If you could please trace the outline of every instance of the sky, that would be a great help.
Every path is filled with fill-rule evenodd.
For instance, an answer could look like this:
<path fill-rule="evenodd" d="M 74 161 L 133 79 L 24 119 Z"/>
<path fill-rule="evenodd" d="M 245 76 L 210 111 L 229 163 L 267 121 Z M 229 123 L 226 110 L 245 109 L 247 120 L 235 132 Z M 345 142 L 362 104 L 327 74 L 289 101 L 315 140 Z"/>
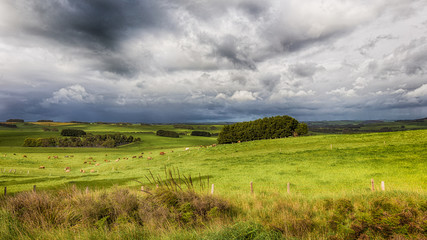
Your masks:
<path fill-rule="evenodd" d="M 427 117 L 427 0 L 167 0 L 1 0 L 0 5 L 0 122 L 12 118 L 21 118 L 30 121 L 45 119 L 60 121 L 144 122 L 149 123 L 244 121 L 276 115 L 289 115 L 301 121 L 330 120 L 379 120 L 414 119 Z"/>

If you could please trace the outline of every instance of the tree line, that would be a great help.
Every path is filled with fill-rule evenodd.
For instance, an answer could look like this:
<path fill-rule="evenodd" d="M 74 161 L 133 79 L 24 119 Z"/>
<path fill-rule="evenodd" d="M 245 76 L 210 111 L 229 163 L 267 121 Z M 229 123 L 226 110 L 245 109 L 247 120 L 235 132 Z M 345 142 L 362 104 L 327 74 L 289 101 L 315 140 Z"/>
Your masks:
<path fill-rule="evenodd" d="M 235 143 L 241 141 L 249 141 L 263 139 L 278 138 L 282 138 L 292 136 L 304 135 L 308 133 L 308 128 L 306 123 L 300 123 L 295 119 L 289 116 L 274 116 L 247 122 L 242 122 L 224 126 L 218 137 L 218 144 Z"/>
<path fill-rule="evenodd" d="M 117 133 L 117 134 L 96 135 L 88 134 L 81 137 L 60 137 L 38 138 L 25 138 L 23 147 L 102 147 L 111 148 L 130 143 L 135 142 L 141 141 L 141 138 L 135 138 L 132 136 L 128 136 Z"/>

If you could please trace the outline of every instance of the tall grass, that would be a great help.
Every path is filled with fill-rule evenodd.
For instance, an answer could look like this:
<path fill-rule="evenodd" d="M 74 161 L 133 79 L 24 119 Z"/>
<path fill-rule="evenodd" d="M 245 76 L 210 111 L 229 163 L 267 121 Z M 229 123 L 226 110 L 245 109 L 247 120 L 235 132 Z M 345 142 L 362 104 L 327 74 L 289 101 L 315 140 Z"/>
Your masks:
<path fill-rule="evenodd" d="M 12 196 L 0 198 L 0 239 L 44 239 L 52 237 L 56 239 L 146 239 L 167 238 L 178 239 L 388 239 L 424 239 L 427 235 L 427 202 L 425 197 L 416 194 L 398 193 L 374 193 L 357 197 L 313 199 L 296 197 L 256 196 L 246 199 L 226 200 L 213 196 L 197 194 L 190 190 L 176 191 L 165 188 L 154 189 L 148 194 L 120 187 L 109 191 L 96 191 L 88 193 L 75 188 L 59 191 L 22 192 Z"/>

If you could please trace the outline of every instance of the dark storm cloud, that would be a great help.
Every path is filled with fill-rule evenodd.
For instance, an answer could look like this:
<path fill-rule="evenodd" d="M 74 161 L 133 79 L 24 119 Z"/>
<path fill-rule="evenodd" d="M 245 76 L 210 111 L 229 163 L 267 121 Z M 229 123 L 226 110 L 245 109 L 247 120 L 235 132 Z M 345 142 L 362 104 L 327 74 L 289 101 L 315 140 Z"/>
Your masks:
<path fill-rule="evenodd" d="M 25 27 L 28 31 L 46 38 L 55 40 L 61 43 L 66 43 L 78 46 L 83 46 L 97 50 L 115 50 L 119 43 L 136 29 L 141 29 L 149 31 L 158 28 L 167 27 L 171 27 L 167 21 L 167 12 L 163 9 L 159 7 L 159 1 L 151 1 L 145 0 L 141 1 L 127 0 L 122 1 L 108 0 L 76 0 L 60 1 L 56 0 L 52 1 L 34 1 L 28 0 L 24 2 L 28 7 L 21 11 L 22 17 L 30 16 L 36 18 L 28 20 L 39 22 L 38 25 L 29 24 Z M 18 1 L 17 5 L 23 1 Z"/>

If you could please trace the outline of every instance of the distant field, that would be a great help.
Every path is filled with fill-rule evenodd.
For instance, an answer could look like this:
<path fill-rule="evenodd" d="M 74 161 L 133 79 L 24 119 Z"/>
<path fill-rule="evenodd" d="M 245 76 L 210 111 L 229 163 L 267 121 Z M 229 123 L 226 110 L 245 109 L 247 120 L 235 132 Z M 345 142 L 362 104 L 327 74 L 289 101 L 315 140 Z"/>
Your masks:
<path fill-rule="evenodd" d="M 369 192 L 370 179 L 373 178 L 379 186 L 380 181 L 385 181 L 387 190 L 425 193 L 427 185 L 427 130 L 347 135 L 328 135 L 268 140 L 264 140 L 205 148 L 199 146 L 216 144 L 216 137 L 195 137 L 184 135 L 177 139 L 156 136 L 152 133 L 159 129 L 171 130 L 190 133 L 191 130 L 174 128 L 170 125 L 144 126 L 139 125 L 123 126 L 99 124 L 74 124 L 66 127 L 78 128 L 93 133 L 106 133 L 119 132 L 141 138 L 142 142 L 132 144 L 112 149 L 102 148 L 27 148 L 21 147 L 25 137 L 38 137 L 57 136 L 59 132 L 44 132 L 40 125 L 22 124 L 16 129 L 0 129 L 0 169 L 2 173 L 0 180 L 1 186 L 7 186 L 9 192 L 17 192 L 30 189 L 34 185 L 42 189 L 59 188 L 72 184 L 82 187 L 100 188 L 121 185 L 140 188 L 135 179 L 149 185 L 145 177 L 151 171 L 156 175 L 164 176 L 164 169 L 178 169 L 180 173 L 203 179 L 204 191 L 208 191 L 207 180 L 215 185 L 215 193 L 222 195 L 248 194 L 249 184 L 252 180 L 257 194 L 266 194 L 276 192 L 281 194 L 286 192 L 286 184 L 290 181 L 291 193 L 306 196 L 334 196 Z M 71 167 L 71 173 L 64 172 L 64 167 Z M 58 155 L 57 159 L 47 157 Z M 159 152 L 167 152 L 162 157 Z M 81 168 L 87 173 L 80 173 Z M 38 168 L 45 165 L 45 169 Z M 154 159 L 147 160 L 148 156 Z"/>

